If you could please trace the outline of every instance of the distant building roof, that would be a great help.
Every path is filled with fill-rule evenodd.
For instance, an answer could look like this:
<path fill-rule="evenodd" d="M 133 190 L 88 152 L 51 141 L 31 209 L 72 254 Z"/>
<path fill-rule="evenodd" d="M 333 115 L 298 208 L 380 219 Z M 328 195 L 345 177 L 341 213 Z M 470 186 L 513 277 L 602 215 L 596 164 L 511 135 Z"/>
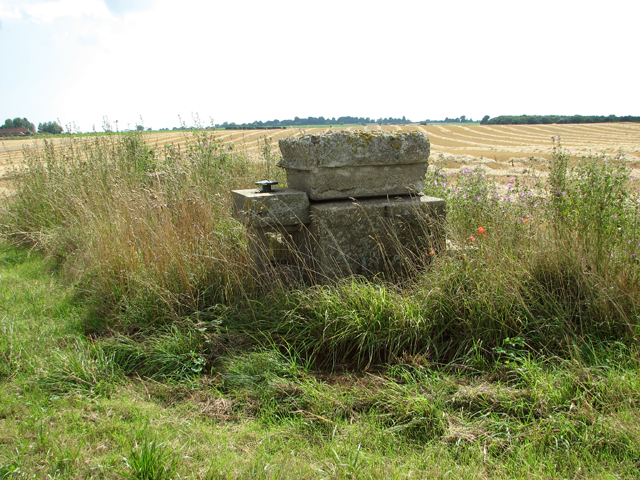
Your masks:
<path fill-rule="evenodd" d="M 27 135 L 28 129 L 24 128 L 16 128 L 4 129 L 0 128 L 0 136 L 16 136 Z"/>

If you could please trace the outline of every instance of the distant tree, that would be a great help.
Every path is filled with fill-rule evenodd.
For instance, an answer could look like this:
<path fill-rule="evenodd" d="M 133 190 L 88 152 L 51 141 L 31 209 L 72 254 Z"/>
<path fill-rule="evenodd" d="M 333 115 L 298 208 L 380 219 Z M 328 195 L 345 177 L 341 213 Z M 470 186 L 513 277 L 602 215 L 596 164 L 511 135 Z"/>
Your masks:
<path fill-rule="evenodd" d="M 3 129 L 22 128 L 28 129 L 27 130 L 32 133 L 36 132 L 34 124 L 28 121 L 27 118 L 22 118 L 17 117 L 12 120 L 7 118 L 4 124 L 1 128 Z"/>
<path fill-rule="evenodd" d="M 27 118 L 15 118 L 13 122 L 14 124 L 14 128 L 27 128 L 30 132 L 35 133 L 35 128 L 34 124 L 28 121 Z"/>
<path fill-rule="evenodd" d="M 48 133 L 57 135 L 58 134 L 62 133 L 63 130 L 61 126 L 57 123 L 52 121 L 53 122 L 49 122 L 39 123 L 38 128 L 38 132 L 41 133 Z"/>
<path fill-rule="evenodd" d="M 140 125 L 136 125 L 136 130 L 139 131 L 144 131 L 144 126 Z"/>
<path fill-rule="evenodd" d="M 488 123 L 490 119 L 490 117 L 489 115 L 485 115 L 482 119 L 480 123 L 484 125 Z"/>

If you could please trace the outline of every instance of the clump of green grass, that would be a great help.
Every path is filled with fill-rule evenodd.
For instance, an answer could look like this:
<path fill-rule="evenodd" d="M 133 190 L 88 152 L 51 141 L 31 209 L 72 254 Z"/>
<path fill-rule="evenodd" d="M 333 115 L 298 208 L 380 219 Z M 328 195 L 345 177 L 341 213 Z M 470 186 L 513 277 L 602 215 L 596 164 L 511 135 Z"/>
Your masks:
<path fill-rule="evenodd" d="M 164 443 L 159 443 L 157 437 L 151 440 L 148 434 L 139 441 L 136 441 L 132 447 L 129 455 L 125 459 L 126 463 L 130 471 L 124 474 L 125 477 L 133 480 L 169 480 L 173 478 L 176 473 L 178 462 L 177 458 L 172 453 Z"/>
<path fill-rule="evenodd" d="M 105 339 L 101 343 L 101 347 L 106 354 L 111 356 L 113 363 L 126 375 L 136 374 L 139 376 L 157 379 L 185 381 L 195 376 L 205 373 L 208 362 L 206 342 L 208 338 L 203 329 L 188 329 L 171 326 L 164 331 L 154 332 L 147 336 L 143 332 L 133 336 L 118 335 Z"/>
<path fill-rule="evenodd" d="M 99 345 L 85 345 L 78 341 L 70 348 L 59 351 L 52 356 L 47 373 L 39 378 L 38 382 L 46 389 L 57 395 L 71 395 L 79 393 L 90 395 L 107 395 L 112 392 L 115 385 L 119 378 L 119 372 L 112 356 L 106 354 Z"/>

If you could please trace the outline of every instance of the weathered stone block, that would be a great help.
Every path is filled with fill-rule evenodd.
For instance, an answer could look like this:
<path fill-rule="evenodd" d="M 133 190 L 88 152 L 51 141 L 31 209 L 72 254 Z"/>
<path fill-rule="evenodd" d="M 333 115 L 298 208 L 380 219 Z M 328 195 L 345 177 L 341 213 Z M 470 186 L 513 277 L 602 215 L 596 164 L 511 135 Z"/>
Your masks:
<path fill-rule="evenodd" d="M 369 275 L 381 272 L 402 272 L 404 267 L 413 266 L 416 256 L 437 252 L 442 246 L 444 239 L 442 228 L 445 212 L 445 200 L 422 195 L 412 196 L 366 199 L 360 201 L 311 203 L 310 207 L 309 242 L 314 271 L 319 279 L 356 274 Z"/>
<path fill-rule="evenodd" d="M 289 187 L 306 192 L 311 200 L 323 200 L 371 197 L 375 196 L 415 194 L 424 188 L 424 179 L 428 165 L 430 145 L 426 136 L 417 132 L 354 131 L 315 135 L 301 135 L 282 139 L 278 142 L 284 159 L 278 165 L 286 170 Z"/>
<path fill-rule="evenodd" d="M 306 193 L 290 188 L 274 188 L 272 192 L 262 193 L 255 189 L 239 190 L 232 191 L 233 199 L 233 217 L 244 224 L 256 227 L 279 226 L 297 225 L 309 223 L 309 200 Z"/>
<path fill-rule="evenodd" d="M 301 260 L 302 252 L 308 251 L 306 245 L 308 234 L 304 224 L 309 223 L 309 200 L 306 193 L 289 188 L 274 188 L 271 192 L 263 193 L 255 189 L 239 190 L 232 191 L 233 199 L 233 216 L 247 227 L 247 240 L 250 254 L 255 262 L 265 273 L 269 272 L 285 276 L 288 280 L 302 278 L 301 266 L 308 262 Z M 290 270 L 286 273 L 283 268 Z"/>
<path fill-rule="evenodd" d="M 308 244 L 309 238 L 308 231 L 304 225 L 254 227 L 247 228 L 247 241 L 250 254 L 257 266 L 267 272 L 280 274 L 273 269 L 280 269 L 285 268 L 298 279 L 309 278 L 311 275 L 304 275 L 305 270 L 310 263 L 308 254 L 309 250 Z"/>

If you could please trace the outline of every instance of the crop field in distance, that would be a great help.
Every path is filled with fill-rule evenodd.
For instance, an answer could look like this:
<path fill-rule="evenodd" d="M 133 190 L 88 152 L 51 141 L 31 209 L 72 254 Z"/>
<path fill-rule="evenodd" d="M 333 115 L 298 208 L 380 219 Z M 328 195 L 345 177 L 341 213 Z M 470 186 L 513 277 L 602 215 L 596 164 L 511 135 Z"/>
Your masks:
<path fill-rule="evenodd" d="M 225 143 L 233 144 L 234 151 L 244 152 L 257 161 L 261 159 L 265 150 L 279 155 L 278 139 L 302 133 L 315 134 L 341 130 L 351 130 L 418 131 L 427 134 L 431 144 L 430 164 L 439 166 L 447 174 L 455 174 L 465 169 L 483 168 L 487 177 L 500 185 L 506 185 L 515 176 L 534 174 L 544 178 L 548 173 L 548 162 L 553 150 L 553 139 L 558 136 L 564 148 L 571 152 L 571 160 L 575 162 L 584 155 L 610 153 L 615 160 L 622 151 L 629 166 L 633 168 L 631 176 L 634 180 L 640 177 L 640 124 L 626 123 L 603 124 L 525 125 L 466 125 L 444 124 L 389 126 L 340 126 L 329 128 L 293 128 L 273 130 L 218 130 L 215 136 Z M 31 139 L 11 139 L 0 142 L 0 175 L 21 164 L 23 148 L 42 148 L 44 141 Z M 191 134 L 187 131 L 161 131 L 143 133 L 149 144 L 161 147 L 168 145 L 184 145 Z M 57 145 L 69 140 L 65 136 L 48 140 Z M 8 180 L 0 181 L 0 194 L 8 188 Z"/>

